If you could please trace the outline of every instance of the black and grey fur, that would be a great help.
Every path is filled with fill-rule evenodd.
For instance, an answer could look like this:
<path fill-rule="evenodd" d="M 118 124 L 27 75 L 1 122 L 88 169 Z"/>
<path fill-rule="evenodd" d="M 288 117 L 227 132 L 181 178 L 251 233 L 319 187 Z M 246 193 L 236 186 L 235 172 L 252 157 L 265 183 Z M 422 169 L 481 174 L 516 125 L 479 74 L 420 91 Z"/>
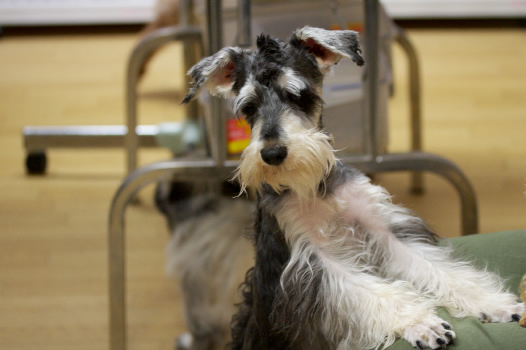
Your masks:
<path fill-rule="evenodd" d="M 252 202 L 244 198 L 233 199 L 239 192 L 239 186 L 226 182 L 219 184 L 215 182 L 163 181 L 158 184 L 155 197 L 157 207 L 166 217 L 172 234 L 166 250 L 167 272 L 177 282 L 182 297 L 184 317 L 188 332 L 177 339 L 177 350 L 217 350 L 224 349 L 231 339 L 230 325 L 232 316 L 236 311 L 236 306 L 241 299 L 237 290 L 247 271 L 253 263 L 253 248 L 246 236 L 251 236 L 254 206 Z"/>
<path fill-rule="evenodd" d="M 232 349 L 374 349 L 389 345 L 398 337 L 403 337 L 415 347 L 441 348 L 452 342 L 456 335 L 449 324 L 436 315 L 435 308 L 441 305 L 456 317 L 477 316 L 484 321 L 507 322 L 515 319 L 524 309 L 514 295 L 504 290 L 502 282 L 493 274 L 476 270 L 468 264 L 451 259 L 449 249 L 436 246 L 436 236 L 423 221 L 404 208 L 394 205 L 385 189 L 374 185 L 356 169 L 345 166 L 337 160 L 330 135 L 323 129 L 321 92 L 323 77 L 340 59 L 349 58 L 363 66 L 357 33 L 350 31 L 334 31 L 305 27 L 294 32 L 287 43 L 264 35 L 259 37 L 255 51 L 229 47 L 198 63 L 188 72 L 196 83 L 184 100 L 188 103 L 205 85 L 213 94 L 232 99 L 234 113 L 245 116 L 252 129 L 251 142 L 244 152 L 236 176 L 243 189 L 250 185 L 258 192 L 254 230 L 255 264 L 247 275 L 243 290 L 243 301 L 233 322 Z"/>

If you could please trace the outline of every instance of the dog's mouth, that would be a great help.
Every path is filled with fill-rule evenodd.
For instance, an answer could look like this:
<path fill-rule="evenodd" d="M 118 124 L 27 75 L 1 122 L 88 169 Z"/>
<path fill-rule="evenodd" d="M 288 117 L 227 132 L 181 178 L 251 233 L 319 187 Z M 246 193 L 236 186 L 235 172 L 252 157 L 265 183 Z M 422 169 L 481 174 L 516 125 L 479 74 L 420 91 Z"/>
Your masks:
<path fill-rule="evenodd" d="M 255 165 L 248 162 L 242 162 L 236 173 L 235 177 L 241 185 L 241 193 L 245 192 L 248 186 L 253 188 L 261 194 L 267 185 L 275 192 L 280 195 L 292 192 L 298 195 L 298 197 L 309 200 L 317 196 L 321 184 L 328 175 L 335 163 L 327 160 L 307 163 L 300 158 L 296 158 L 291 155 L 286 158 L 280 165 L 270 165 L 262 160 Z"/>
<path fill-rule="evenodd" d="M 328 175 L 336 162 L 335 154 L 330 142 L 330 136 L 316 129 L 299 130 L 289 129 L 286 134 L 286 142 L 272 142 L 265 143 L 258 141 L 251 142 L 242 154 L 241 163 L 234 176 L 242 186 L 242 192 L 248 187 L 253 188 L 260 192 L 264 189 L 264 184 L 270 186 L 276 193 L 280 194 L 286 191 L 293 192 L 304 198 L 312 198 L 318 195 L 320 185 Z"/>

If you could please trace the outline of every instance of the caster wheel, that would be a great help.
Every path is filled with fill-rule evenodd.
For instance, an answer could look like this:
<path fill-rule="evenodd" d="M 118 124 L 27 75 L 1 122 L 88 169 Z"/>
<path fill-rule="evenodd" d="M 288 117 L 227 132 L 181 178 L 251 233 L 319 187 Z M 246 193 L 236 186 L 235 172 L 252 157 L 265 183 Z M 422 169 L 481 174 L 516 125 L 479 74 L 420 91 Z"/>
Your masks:
<path fill-rule="evenodd" d="M 37 151 L 35 152 L 30 152 L 26 157 L 26 170 L 27 174 L 32 175 L 41 175 L 45 173 L 47 165 L 47 157 L 45 151 Z"/>

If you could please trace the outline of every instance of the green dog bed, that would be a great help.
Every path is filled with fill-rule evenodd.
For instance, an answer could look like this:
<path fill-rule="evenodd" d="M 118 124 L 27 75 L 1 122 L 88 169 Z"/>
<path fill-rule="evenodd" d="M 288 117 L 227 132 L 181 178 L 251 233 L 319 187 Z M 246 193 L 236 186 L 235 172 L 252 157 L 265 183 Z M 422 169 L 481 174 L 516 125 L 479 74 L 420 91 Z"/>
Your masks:
<path fill-rule="evenodd" d="M 498 274 L 505 279 L 510 291 L 518 295 L 518 286 L 522 277 L 526 272 L 526 231 L 510 231 L 504 232 L 466 236 L 445 240 L 453 246 L 456 256 L 471 261 L 480 268 L 485 268 Z M 526 349 L 526 328 L 521 328 L 517 322 L 505 323 L 481 323 L 477 318 L 471 317 L 460 319 L 453 318 L 445 310 L 441 309 L 438 315 L 451 324 L 457 336 L 453 343 L 448 345 L 447 349 L 472 350 L 511 350 Z M 399 339 L 391 346 L 386 349 L 390 350 L 409 350 L 414 349 L 407 341 Z"/>

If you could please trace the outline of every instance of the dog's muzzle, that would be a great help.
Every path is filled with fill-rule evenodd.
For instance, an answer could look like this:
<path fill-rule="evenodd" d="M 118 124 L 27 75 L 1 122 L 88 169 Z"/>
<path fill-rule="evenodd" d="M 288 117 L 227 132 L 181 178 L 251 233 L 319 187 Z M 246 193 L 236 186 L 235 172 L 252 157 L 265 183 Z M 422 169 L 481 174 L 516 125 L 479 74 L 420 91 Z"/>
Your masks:
<path fill-rule="evenodd" d="M 271 146 L 263 148 L 260 153 L 262 158 L 264 162 L 270 165 L 277 166 L 283 163 L 286 158 L 288 154 L 287 146 L 273 145 L 275 146 Z"/>

